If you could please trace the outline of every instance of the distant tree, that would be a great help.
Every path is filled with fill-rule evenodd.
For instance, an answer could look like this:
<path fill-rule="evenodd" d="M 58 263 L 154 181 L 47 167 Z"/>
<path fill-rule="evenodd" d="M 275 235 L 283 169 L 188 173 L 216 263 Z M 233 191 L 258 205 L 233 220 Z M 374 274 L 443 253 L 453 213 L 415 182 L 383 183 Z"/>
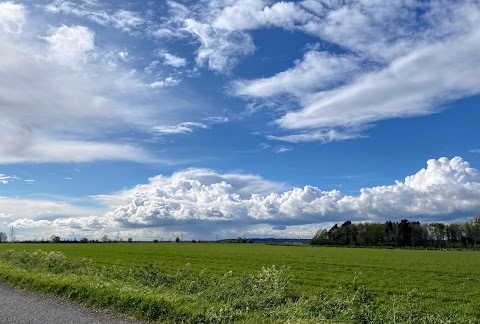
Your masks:
<path fill-rule="evenodd" d="M 61 242 L 61 238 L 59 236 L 53 235 L 51 237 L 51 241 L 54 243 L 59 243 Z"/>
<path fill-rule="evenodd" d="M 337 245 L 342 244 L 341 239 L 342 235 L 338 226 L 338 224 L 335 224 L 328 232 L 328 236 L 330 240 L 332 243 Z"/>
<path fill-rule="evenodd" d="M 191 239 L 193 240 L 190 242 L 195 243 L 197 242 L 195 239 Z"/>
<path fill-rule="evenodd" d="M 418 222 L 412 222 L 410 223 L 411 229 L 411 245 L 415 247 L 416 246 L 423 246 L 425 247 L 429 245 L 428 240 L 428 227 L 429 226 L 420 224 L 420 222 L 416 221 Z"/>
<path fill-rule="evenodd" d="M 180 242 L 180 238 L 178 237 L 177 236 L 175 240 L 178 244 Z"/>
<path fill-rule="evenodd" d="M 447 239 L 449 243 L 455 246 L 457 242 L 461 241 L 464 236 L 463 230 L 463 226 L 459 224 L 450 224 L 446 226 L 446 231 Z"/>
<path fill-rule="evenodd" d="M 104 243 L 109 242 L 110 242 L 110 240 L 107 234 L 105 234 L 102 238 L 102 240 Z"/>
<path fill-rule="evenodd" d="M 130 239 L 129 237 L 127 241 L 129 242 L 127 243 L 132 243 L 133 241 L 134 240 L 130 237 Z"/>
<path fill-rule="evenodd" d="M 412 230 L 410 223 L 407 219 L 402 219 L 400 223 L 398 223 L 398 225 L 397 244 L 400 246 L 410 246 L 411 244 Z"/>
<path fill-rule="evenodd" d="M 4 232 L 0 232 L 0 243 L 5 242 L 7 242 L 8 238 L 6 234 Z"/>
<path fill-rule="evenodd" d="M 160 241 L 158 239 L 154 239 L 153 242 L 154 243 L 158 243 Z"/>
<path fill-rule="evenodd" d="M 470 244 L 475 245 L 480 242 L 480 215 L 477 215 L 471 220 L 465 223 L 465 230 L 467 238 L 470 242 Z"/>
<path fill-rule="evenodd" d="M 316 245 L 324 245 L 329 243 L 329 234 L 327 230 L 325 229 L 319 229 L 311 240 L 311 244 Z"/>
<path fill-rule="evenodd" d="M 384 236 L 385 242 L 389 245 L 396 245 L 397 228 L 396 228 L 395 224 L 390 221 L 386 221 L 384 225 Z"/>
<path fill-rule="evenodd" d="M 81 238 L 80 242 L 83 243 L 88 243 L 88 239 L 86 237 L 82 237 L 84 238 Z"/>

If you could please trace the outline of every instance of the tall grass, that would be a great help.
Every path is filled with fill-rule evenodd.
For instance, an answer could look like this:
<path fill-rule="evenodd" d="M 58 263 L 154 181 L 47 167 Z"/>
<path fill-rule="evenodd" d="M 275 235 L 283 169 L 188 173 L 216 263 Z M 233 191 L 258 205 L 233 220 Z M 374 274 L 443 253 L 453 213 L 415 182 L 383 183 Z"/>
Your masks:
<path fill-rule="evenodd" d="M 250 323 L 256 322 L 269 323 L 435 323 L 472 323 L 475 319 L 469 318 L 454 318 L 445 314 L 429 313 L 422 308 L 421 299 L 413 292 L 405 296 L 392 296 L 388 302 L 380 302 L 367 287 L 360 284 L 357 278 L 350 283 L 329 293 L 315 294 L 303 294 L 293 289 L 288 269 L 284 267 L 265 267 L 255 272 L 235 276 L 231 271 L 221 275 L 214 275 L 192 270 L 189 265 L 174 271 L 167 271 L 160 264 L 150 263 L 144 265 L 127 267 L 119 264 L 107 267 L 96 266 L 90 259 L 71 259 L 58 252 L 46 252 L 39 250 L 31 253 L 8 250 L 0 255 L 0 281 L 45 293 L 59 295 L 89 305 L 111 308 L 140 318 L 170 323 L 225 323 L 229 322 Z"/>

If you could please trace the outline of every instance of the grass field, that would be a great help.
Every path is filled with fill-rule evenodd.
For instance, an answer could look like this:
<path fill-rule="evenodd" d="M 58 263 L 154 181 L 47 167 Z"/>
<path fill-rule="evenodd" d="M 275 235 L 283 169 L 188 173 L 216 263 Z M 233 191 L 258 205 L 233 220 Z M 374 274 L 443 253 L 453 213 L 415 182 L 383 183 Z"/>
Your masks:
<path fill-rule="evenodd" d="M 259 272 L 262 268 L 274 265 L 278 268 L 284 266 L 288 268 L 288 275 L 292 275 L 292 287 L 296 293 L 314 296 L 321 294 L 328 294 L 341 288 L 352 286 L 355 279 L 355 286 L 367 286 L 375 303 L 387 305 L 393 303 L 396 298 L 402 298 L 410 293 L 416 296 L 416 300 L 422 303 L 422 312 L 436 314 L 444 318 L 451 317 L 453 322 L 480 323 L 480 254 L 476 252 L 460 251 L 436 251 L 316 247 L 304 246 L 278 246 L 254 244 L 207 244 L 161 243 L 155 244 L 123 243 L 114 244 L 0 244 L 0 253 L 8 249 L 23 250 L 32 252 L 38 249 L 62 252 L 68 258 L 88 258 L 101 267 L 140 267 L 152 262 L 161 264 L 162 268 L 172 273 L 190 263 L 193 272 L 202 272 L 207 276 L 221 276 L 230 271 L 234 277 Z"/>

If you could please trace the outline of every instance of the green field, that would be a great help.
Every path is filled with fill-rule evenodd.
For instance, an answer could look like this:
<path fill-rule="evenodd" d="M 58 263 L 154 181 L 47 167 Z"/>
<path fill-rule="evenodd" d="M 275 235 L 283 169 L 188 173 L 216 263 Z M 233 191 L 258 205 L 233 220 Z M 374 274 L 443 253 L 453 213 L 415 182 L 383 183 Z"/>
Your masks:
<path fill-rule="evenodd" d="M 31 251 L 38 250 L 63 252 L 67 258 L 89 258 L 97 265 L 108 268 L 115 266 L 126 267 L 140 267 L 152 262 L 161 264 L 163 269 L 173 272 L 190 263 L 193 272 L 202 272 L 208 276 L 221 276 L 230 271 L 236 276 L 260 271 L 262 267 L 281 266 L 289 267 L 288 274 L 292 276 L 292 286 L 297 293 L 311 296 L 326 294 L 339 288 L 352 286 L 354 281 L 356 286 L 367 286 L 375 303 L 387 304 L 396 298 L 402 298 L 410 293 L 416 296 L 416 300 L 422 301 L 422 312 L 439 314 L 443 317 L 450 316 L 457 322 L 473 323 L 480 322 L 480 256 L 479 252 L 457 251 L 440 251 L 348 248 L 333 248 L 302 246 L 279 246 L 255 244 L 211 244 L 161 243 L 155 244 L 124 243 L 114 244 L 0 244 L 0 253 L 8 249 Z"/>

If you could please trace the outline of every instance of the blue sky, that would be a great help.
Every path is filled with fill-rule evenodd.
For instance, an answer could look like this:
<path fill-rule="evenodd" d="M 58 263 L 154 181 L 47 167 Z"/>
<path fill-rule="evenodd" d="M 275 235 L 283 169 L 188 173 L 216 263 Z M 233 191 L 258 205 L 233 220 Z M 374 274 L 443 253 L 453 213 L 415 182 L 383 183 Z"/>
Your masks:
<path fill-rule="evenodd" d="M 7 232 L 13 225 L 18 239 L 43 239 L 55 234 L 65 238 L 99 238 L 105 235 L 146 239 L 168 239 L 183 234 L 186 239 L 205 239 L 242 236 L 311 237 L 318 228 L 349 220 L 360 222 L 407 218 L 424 221 L 463 221 L 480 212 L 480 147 L 477 124 L 480 119 L 480 1 L 315 1 L 218 0 L 204 1 L 0 1 L 0 231 Z"/>

